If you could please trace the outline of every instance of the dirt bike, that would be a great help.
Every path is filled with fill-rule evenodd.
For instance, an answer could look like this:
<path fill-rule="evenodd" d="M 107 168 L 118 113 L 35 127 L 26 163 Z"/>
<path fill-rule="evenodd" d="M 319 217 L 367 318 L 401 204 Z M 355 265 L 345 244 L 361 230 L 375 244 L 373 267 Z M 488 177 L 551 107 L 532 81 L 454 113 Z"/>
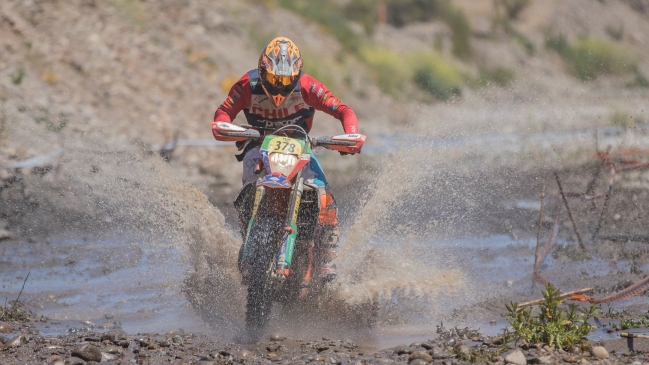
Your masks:
<path fill-rule="evenodd" d="M 344 153 L 358 153 L 367 137 L 360 134 L 350 134 L 313 138 L 302 128 L 296 125 L 288 125 L 262 135 L 257 130 L 222 122 L 216 122 L 213 129 L 218 140 L 254 143 L 260 146 L 261 159 L 256 163 L 255 172 L 259 178 L 255 184 L 249 184 L 243 187 L 234 203 L 239 213 L 244 241 L 239 254 L 238 267 L 248 288 L 246 314 L 246 328 L 249 333 L 260 333 L 268 322 L 273 302 L 292 303 L 305 294 L 301 283 L 311 280 L 314 264 L 313 242 L 320 209 L 318 186 L 302 178 L 305 170 L 312 158 L 312 149 L 319 146 Z"/>

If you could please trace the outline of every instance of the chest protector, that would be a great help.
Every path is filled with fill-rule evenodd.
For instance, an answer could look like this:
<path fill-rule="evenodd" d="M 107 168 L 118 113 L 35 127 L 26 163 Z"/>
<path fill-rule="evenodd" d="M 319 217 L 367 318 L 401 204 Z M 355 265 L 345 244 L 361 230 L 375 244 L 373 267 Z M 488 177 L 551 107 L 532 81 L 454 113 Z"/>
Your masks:
<path fill-rule="evenodd" d="M 302 97 L 300 84 L 298 83 L 294 91 L 290 96 L 286 98 L 280 106 L 276 107 L 271 99 L 267 96 L 262 87 L 259 78 L 257 69 L 247 72 L 250 79 L 251 97 L 250 105 L 244 111 L 245 116 L 248 124 L 263 131 L 271 131 L 283 126 L 290 125 L 297 125 L 303 128 L 308 132 L 308 127 L 306 120 L 313 117 L 315 109 L 306 103 Z"/>

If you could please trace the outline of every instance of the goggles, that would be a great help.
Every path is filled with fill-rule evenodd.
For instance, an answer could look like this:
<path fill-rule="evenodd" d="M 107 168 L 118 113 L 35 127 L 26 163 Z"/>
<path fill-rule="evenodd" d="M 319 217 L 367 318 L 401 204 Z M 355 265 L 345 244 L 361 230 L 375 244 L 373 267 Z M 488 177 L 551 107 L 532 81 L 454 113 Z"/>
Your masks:
<path fill-rule="evenodd" d="M 272 85 L 278 88 L 284 88 L 288 86 L 292 83 L 295 78 L 295 76 L 276 75 L 267 72 L 265 75 L 266 80 Z"/>

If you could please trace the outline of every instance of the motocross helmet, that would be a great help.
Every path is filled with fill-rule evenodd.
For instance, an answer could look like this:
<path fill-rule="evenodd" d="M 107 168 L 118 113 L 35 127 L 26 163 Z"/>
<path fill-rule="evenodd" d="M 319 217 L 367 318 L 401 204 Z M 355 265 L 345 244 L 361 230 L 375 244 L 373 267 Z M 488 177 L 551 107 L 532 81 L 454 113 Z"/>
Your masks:
<path fill-rule="evenodd" d="M 278 107 L 286 98 L 292 94 L 301 76 L 303 65 L 300 52 L 296 45 L 289 39 L 285 37 L 277 37 L 270 42 L 264 49 L 261 54 L 259 60 L 258 69 L 262 87 L 269 98 L 273 100 L 274 105 Z"/>

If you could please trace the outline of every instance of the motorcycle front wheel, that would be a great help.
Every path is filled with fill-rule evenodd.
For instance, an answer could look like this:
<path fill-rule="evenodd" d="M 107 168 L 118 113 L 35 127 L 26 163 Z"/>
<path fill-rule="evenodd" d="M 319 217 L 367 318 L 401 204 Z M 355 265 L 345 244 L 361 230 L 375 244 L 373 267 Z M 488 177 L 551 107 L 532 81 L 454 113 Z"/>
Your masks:
<path fill-rule="evenodd" d="M 249 336 L 256 337 L 260 336 L 269 321 L 273 298 L 271 274 L 275 267 L 275 261 L 277 252 L 279 248 L 277 243 L 281 225 L 277 217 L 268 215 L 258 217 L 250 233 L 248 243 L 250 246 L 247 260 L 250 264 L 247 299 L 246 314 L 246 330 Z"/>

